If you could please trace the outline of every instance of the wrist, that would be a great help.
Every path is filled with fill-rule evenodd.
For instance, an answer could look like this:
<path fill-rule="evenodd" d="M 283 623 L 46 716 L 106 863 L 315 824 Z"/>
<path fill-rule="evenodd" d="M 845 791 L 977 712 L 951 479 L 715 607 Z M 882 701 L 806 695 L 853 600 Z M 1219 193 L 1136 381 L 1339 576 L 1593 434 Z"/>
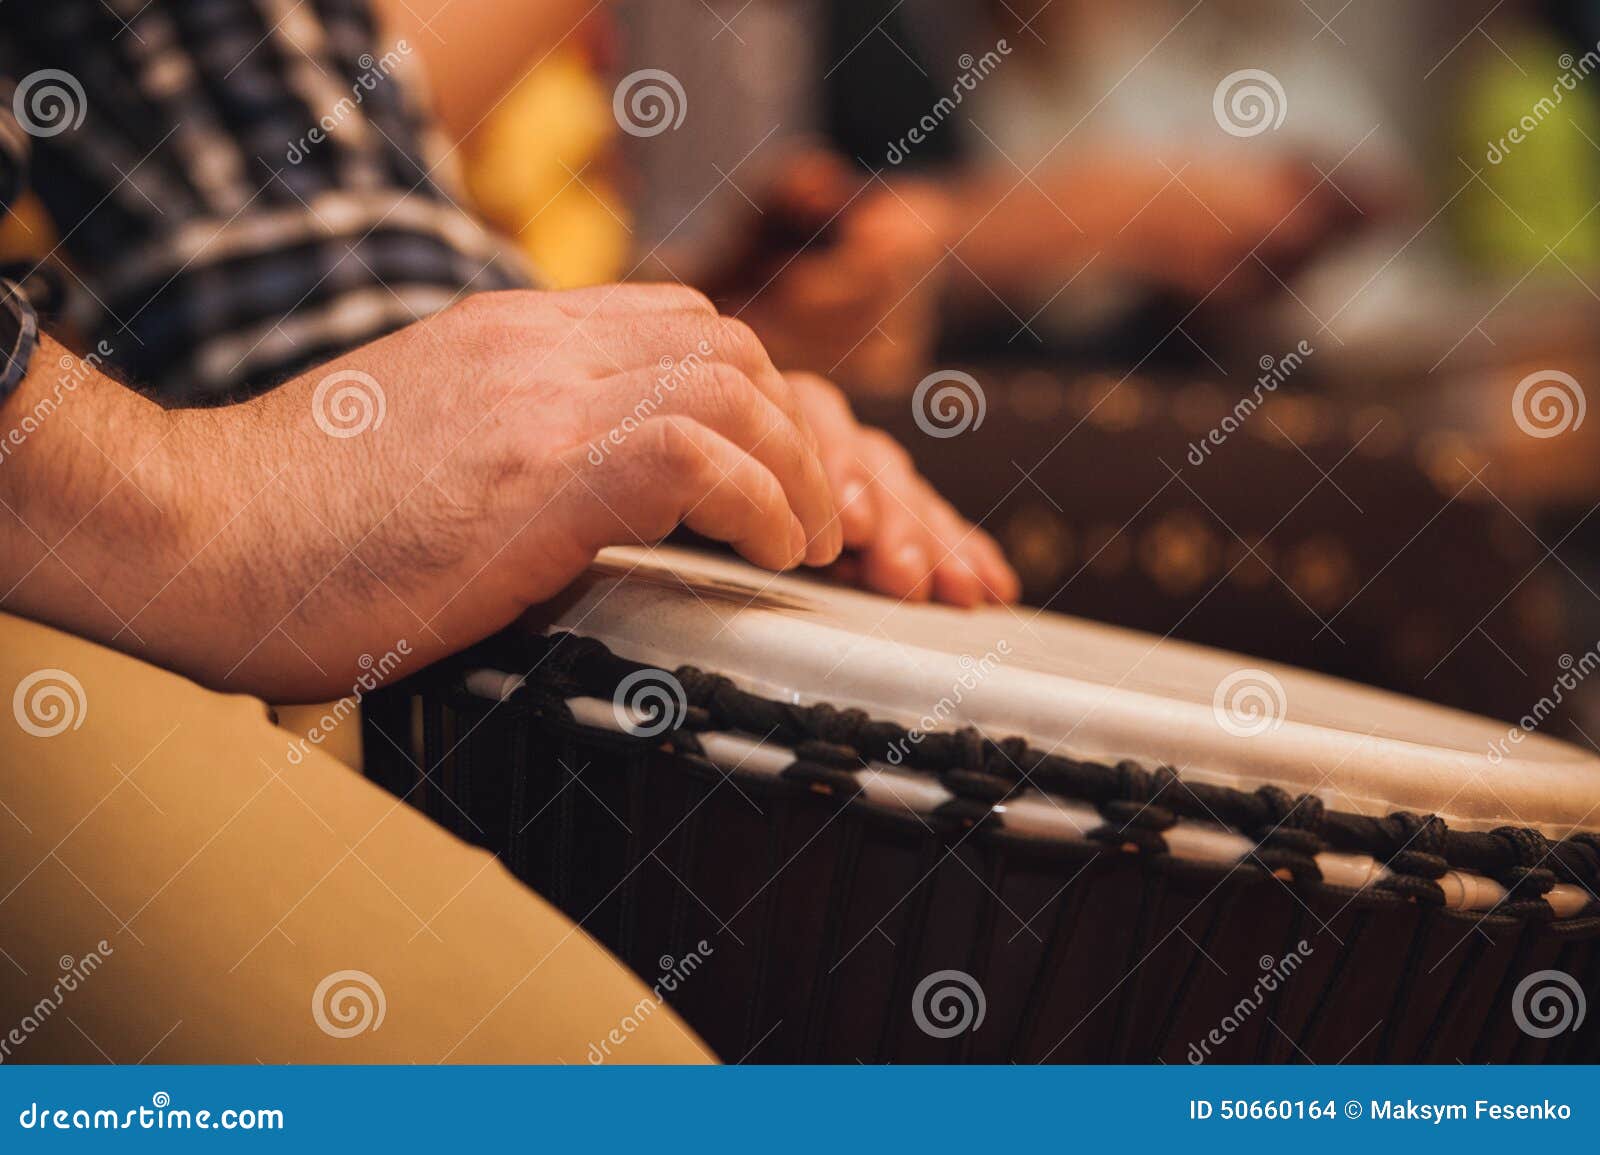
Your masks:
<path fill-rule="evenodd" d="M 190 540 L 191 508 L 177 498 L 181 487 L 159 450 L 176 417 L 106 376 L 100 365 L 104 349 L 79 358 L 48 337 L 41 337 L 22 383 L 0 407 L 0 587 L 8 592 L 0 605 L 124 648 L 138 648 L 129 623 L 181 563 Z"/>

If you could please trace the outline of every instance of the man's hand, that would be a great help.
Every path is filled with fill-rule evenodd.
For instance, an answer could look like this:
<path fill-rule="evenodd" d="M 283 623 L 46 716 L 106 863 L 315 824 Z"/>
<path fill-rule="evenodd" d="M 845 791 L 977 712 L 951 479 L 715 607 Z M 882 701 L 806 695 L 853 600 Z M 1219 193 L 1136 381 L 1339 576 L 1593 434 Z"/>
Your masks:
<path fill-rule="evenodd" d="M 166 414 L 101 379 L 67 397 L 6 465 L 10 478 L 31 483 L 6 494 L 19 523 L 5 528 L 24 562 L 8 606 L 131 650 L 214 685 L 289 701 L 349 693 L 362 655 L 381 655 L 406 638 L 418 665 L 482 638 L 561 589 L 606 545 L 657 540 L 681 523 L 770 568 L 831 562 L 843 543 L 834 501 L 798 400 L 747 326 L 718 316 L 703 296 L 678 288 L 615 286 L 578 292 L 483 294 L 338 359 L 245 405 Z M 47 345 L 14 413 L 77 367 Z"/>
<path fill-rule="evenodd" d="M 561 590 L 607 545 L 655 542 L 681 523 L 771 569 L 833 562 L 847 535 L 864 549 L 868 582 L 880 588 L 976 601 L 969 569 L 984 555 L 900 459 L 834 415 L 823 418 L 832 443 L 825 468 L 810 422 L 827 390 L 783 377 L 747 326 L 718 315 L 703 296 L 677 287 L 611 286 L 573 292 L 481 294 L 235 407 L 163 412 L 46 341 L 5 417 L 9 425 L 39 415 L 0 467 L 0 578 L 6 607 L 139 654 L 211 685 L 290 702 L 347 694 L 364 668 L 405 640 L 410 671 L 486 636 Z M 849 469 L 865 469 L 871 510 L 838 515 L 833 488 L 852 494 Z M 980 567 L 972 572 L 1002 594 L 1005 580 Z M 926 562 L 908 566 L 907 543 L 922 549 Z M 837 450 L 853 444 L 854 467 Z"/>
<path fill-rule="evenodd" d="M 845 546 L 850 553 L 837 570 L 866 587 L 899 598 L 918 601 L 937 600 L 963 606 L 1016 601 L 1021 585 L 995 541 L 955 512 L 916 471 L 906 451 L 885 432 L 858 425 L 841 390 L 812 373 L 787 374 L 802 409 L 818 438 L 823 462 L 839 506 Z"/>

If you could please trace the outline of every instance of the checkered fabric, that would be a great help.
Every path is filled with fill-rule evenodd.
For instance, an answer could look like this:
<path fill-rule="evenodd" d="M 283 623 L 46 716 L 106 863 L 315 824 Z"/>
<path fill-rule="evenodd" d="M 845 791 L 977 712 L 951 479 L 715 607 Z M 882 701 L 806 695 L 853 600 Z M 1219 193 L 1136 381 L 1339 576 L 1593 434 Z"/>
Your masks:
<path fill-rule="evenodd" d="M 0 71 L 8 87 L 0 114 L 0 189 L 9 205 L 25 186 L 41 199 L 60 237 L 49 260 L 61 263 L 87 344 L 110 347 L 109 367 L 172 405 L 234 400 L 439 309 L 467 293 L 530 284 L 531 277 L 478 221 L 458 207 L 449 147 L 431 132 L 415 45 L 381 35 L 364 0 L 9 0 L 0 7 Z"/>

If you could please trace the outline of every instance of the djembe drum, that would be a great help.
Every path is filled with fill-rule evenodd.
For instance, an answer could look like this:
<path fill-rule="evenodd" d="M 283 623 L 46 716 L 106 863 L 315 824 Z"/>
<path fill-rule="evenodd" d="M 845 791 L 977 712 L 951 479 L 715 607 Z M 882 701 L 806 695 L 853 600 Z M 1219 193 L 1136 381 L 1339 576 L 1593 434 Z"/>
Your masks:
<path fill-rule="evenodd" d="M 1503 504 L 1514 499 L 1509 450 L 1479 434 L 1439 431 L 1444 402 L 1407 414 L 1394 399 L 1303 388 L 1296 373 L 1242 420 L 1234 408 L 1252 390 L 1250 374 L 1212 382 L 972 366 L 985 405 L 980 423 L 974 401 L 941 414 L 909 397 L 857 399 L 861 420 L 885 428 L 912 453 L 918 467 L 965 515 L 995 535 L 1021 576 L 1027 603 L 1128 627 L 1229 648 L 1483 714 L 1514 719 L 1557 678 L 1562 639 L 1576 632 L 1564 616 L 1566 594 L 1585 606 L 1590 597 L 1560 559 L 1550 559 L 1526 509 L 1516 516 Z M 1541 454 L 1548 443 L 1516 432 Z M 1220 447 L 1207 439 L 1214 432 L 1229 431 Z M 1508 395 L 1502 422 L 1512 425 Z"/>
<path fill-rule="evenodd" d="M 649 981 L 672 971 L 665 996 L 727 1061 L 1556 1061 L 1600 1058 L 1600 1029 L 1583 1014 L 1600 981 L 1600 759 L 1555 740 L 1363 687 L 1176 642 L 1028 610 L 961 611 L 902 604 L 679 549 L 611 550 L 567 594 L 505 635 L 393 689 L 370 709 L 369 773 L 465 837 L 487 846 Z"/>

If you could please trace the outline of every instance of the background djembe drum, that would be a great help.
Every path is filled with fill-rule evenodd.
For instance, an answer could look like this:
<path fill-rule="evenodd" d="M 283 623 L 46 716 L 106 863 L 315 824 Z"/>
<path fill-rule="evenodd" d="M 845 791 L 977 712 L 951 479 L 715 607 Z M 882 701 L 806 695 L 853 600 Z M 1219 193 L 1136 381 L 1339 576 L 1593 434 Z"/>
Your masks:
<path fill-rule="evenodd" d="M 1452 433 L 1443 401 L 1305 387 L 1306 368 L 1275 386 L 1222 442 L 1190 455 L 1255 386 L 1255 366 L 1228 381 L 1060 374 L 1046 369 L 975 365 L 969 371 L 983 393 L 983 419 L 953 395 L 943 417 L 905 398 L 863 397 L 856 405 L 863 420 L 889 430 L 910 450 L 919 468 L 967 516 L 996 536 L 1019 571 L 1028 604 L 1282 661 L 1483 714 L 1515 719 L 1550 689 L 1569 629 L 1562 595 L 1580 580 L 1547 555 L 1511 465 L 1526 465 L 1551 445 L 1523 436 L 1493 445 L 1466 420 Z M 1510 425 L 1509 386 L 1493 411 Z"/>
<path fill-rule="evenodd" d="M 694 976 L 662 993 L 726 1061 L 1316 1061 L 1560 1061 L 1600 1057 L 1600 1027 L 1536 1034 L 1519 1028 L 1530 977 L 1559 972 L 1569 994 L 1600 991 L 1600 835 L 1576 833 L 1600 779 L 1600 762 L 1573 747 L 1532 736 L 1492 782 L 1484 745 L 1505 727 L 1287 670 L 1238 670 L 1244 659 L 1062 619 L 915 608 L 677 551 L 610 551 L 607 562 L 529 624 L 378 696 L 368 713 L 367 772 L 465 838 L 488 847 L 649 982 L 695 956 Z M 1212 690 L 1240 673 L 1281 679 L 1292 718 L 1282 738 L 1218 734 Z M 968 727 L 911 739 L 904 724 L 976 669 L 981 674 L 958 708 Z M 621 704 L 641 678 L 662 708 L 619 730 Z M 1228 784 L 1198 771 L 1233 759 L 1268 785 Z M 991 669 L 984 639 L 996 628 L 1017 636 L 1017 651 Z"/>

